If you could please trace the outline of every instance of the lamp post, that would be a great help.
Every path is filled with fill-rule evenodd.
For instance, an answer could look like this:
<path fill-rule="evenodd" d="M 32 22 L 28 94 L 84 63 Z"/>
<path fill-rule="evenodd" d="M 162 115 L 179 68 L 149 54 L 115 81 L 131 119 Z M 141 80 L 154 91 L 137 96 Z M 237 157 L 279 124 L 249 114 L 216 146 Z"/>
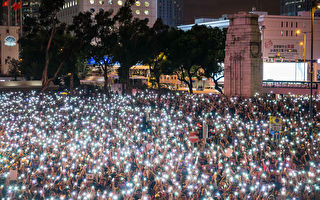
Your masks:
<path fill-rule="evenodd" d="M 313 77 L 314 73 L 313 66 L 314 61 L 313 58 L 313 52 L 314 28 L 314 16 L 316 9 L 320 9 L 320 2 L 319 4 L 317 0 L 312 0 L 311 5 L 312 3 L 311 20 L 311 58 L 310 75 L 310 86 L 311 84 L 310 91 L 310 103 L 309 107 L 310 115 L 310 135 L 314 134 L 313 133 L 313 95 Z"/>
<path fill-rule="evenodd" d="M 306 56 L 306 33 L 308 32 L 302 32 L 304 35 L 303 43 L 303 47 L 304 53 L 303 52 L 304 60 L 304 79 L 306 82 L 306 74 L 305 70 Z M 297 30 L 296 33 L 297 35 L 301 34 L 301 30 Z"/>

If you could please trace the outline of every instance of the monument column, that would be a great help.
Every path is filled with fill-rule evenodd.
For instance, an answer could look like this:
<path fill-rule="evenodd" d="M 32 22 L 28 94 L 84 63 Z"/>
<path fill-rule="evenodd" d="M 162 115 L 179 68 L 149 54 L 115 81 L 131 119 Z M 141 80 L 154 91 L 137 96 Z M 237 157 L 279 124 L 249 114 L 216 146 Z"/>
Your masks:
<path fill-rule="evenodd" d="M 237 96 L 250 97 L 257 93 L 261 93 L 262 89 L 263 69 L 261 46 L 261 36 L 258 23 L 258 15 L 251 14 L 244 12 L 240 12 L 230 17 L 230 25 L 228 29 L 226 43 L 225 68 L 225 73 L 224 92 L 226 96 Z"/>

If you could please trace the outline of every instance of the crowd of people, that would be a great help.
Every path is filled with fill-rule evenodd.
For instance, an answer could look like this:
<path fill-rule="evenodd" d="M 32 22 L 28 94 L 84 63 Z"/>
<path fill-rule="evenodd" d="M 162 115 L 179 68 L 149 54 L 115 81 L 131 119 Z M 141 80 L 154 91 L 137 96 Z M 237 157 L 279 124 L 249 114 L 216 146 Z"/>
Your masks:
<path fill-rule="evenodd" d="M 138 199 L 146 200 L 153 199 L 163 199 L 167 200 L 182 199 L 320 199 L 320 175 L 319 138 L 320 114 L 316 112 L 313 121 L 314 133 L 310 134 L 309 100 L 307 96 L 285 96 L 277 98 L 271 95 L 248 98 L 229 98 L 217 95 L 192 95 L 172 92 L 164 95 L 149 91 L 140 92 L 133 95 L 104 94 L 99 92 L 88 95 L 79 89 L 73 96 L 54 92 L 42 93 L 34 92 L 0 92 L 0 197 L 7 199 L 121 199 L 125 200 Z M 189 132 L 198 131 L 196 124 L 205 121 L 212 129 L 207 140 L 202 139 L 197 145 L 189 141 Z M 282 118 L 282 134 L 278 138 L 270 133 L 269 116 Z"/>

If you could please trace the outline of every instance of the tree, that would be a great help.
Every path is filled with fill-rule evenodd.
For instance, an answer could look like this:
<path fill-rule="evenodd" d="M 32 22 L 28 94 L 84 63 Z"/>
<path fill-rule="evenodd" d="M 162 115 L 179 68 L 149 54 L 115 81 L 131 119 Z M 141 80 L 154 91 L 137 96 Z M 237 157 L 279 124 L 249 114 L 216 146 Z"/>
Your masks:
<path fill-rule="evenodd" d="M 44 55 L 45 57 L 44 51 L 46 44 L 47 36 L 40 31 L 39 23 L 36 18 L 25 17 L 27 18 L 24 21 L 24 35 L 19 41 L 21 48 L 22 69 L 22 74 L 29 79 L 36 79 L 40 80 L 42 76 L 42 69 L 44 65 Z"/>
<path fill-rule="evenodd" d="M 167 57 L 168 49 L 170 43 L 169 36 L 169 27 L 166 25 L 164 25 L 161 19 L 157 19 L 157 20 L 151 29 L 148 41 L 149 46 L 148 47 L 149 51 L 148 52 L 148 56 L 147 63 L 150 67 L 151 79 L 153 79 L 155 84 L 158 88 L 159 89 L 161 88 L 160 79 L 161 75 L 165 74 L 166 73 L 170 73 L 169 68 L 165 65 L 167 61 Z"/>
<path fill-rule="evenodd" d="M 212 28 L 204 26 L 195 26 L 194 29 L 197 33 L 198 37 L 207 39 L 201 43 L 202 48 L 206 50 L 204 59 L 200 60 L 201 61 L 199 64 L 203 70 L 202 75 L 206 76 L 207 78 L 211 78 L 214 82 L 216 90 L 222 94 L 223 93 L 218 83 L 219 80 L 224 77 L 224 70 L 223 66 L 225 55 L 225 45 L 227 29 L 220 30 L 219 28 Z"/>
<path fill-rule="evenodd" d="M 95 17 L 96 24 L 94 26 L 94 30 L 96 30 L 97 34 L 94 40 L 95 45 L 92 46 L 92 51 L 90 55 L 99 63 L 102 70 L 103 70 L 105 82 L 104 83 L 104 87 L 105 91 L 107 91 L 108 85 L 108 74 L 110 67 L 112 67 L 115 63 L 113 54 L 116 46 L 117 44 L 117 36 L 114 30 L 115 28 L 115 22 L 113 18 L 111 18 L 112 12 L 108 12 L 100 11 Z"/>
<path fill-rule="evenodd" d="M 56 79 L 62 68 L 67 63 L 74 63 L 74 55 L 80 47 L 74 38 L 67 30 L 67 26 L 59 22 L 57 18 L 57 14 L 64 4 L 64 0 L 42 0 L 39 9 L 39 18 L 26 18 L 25 23 L 26 27 L 24 31 L 25 36 L 21 39 L 23 66 L 29 69 L 25 71 L 31 74 L 30 72 L 30 68 L 37 70 L 42 69 L 41 79 L 42 77 L 42 91 L 46 90 L 51 82 Z"/>
<path fill-rule="evenodd" d="M 21 63 L 20 61 L 15 59 L 16 58 L 7 57 L 7 60 L 6 58 L 5 63 L 9 65 L 9 75 L 15 78 L 13 79 L 16 81 L 17 81 L 17 77 L 20 76 L 21 76 Z"/>
<path fill-rule="evenodd" d="M 59 31 L 59 33 L 63 32 L 65 27 L 64 26 L 58 27 L 59 23 L 57 16 L 58 11 L 62 8 L 64 1 L 65 0 L 42 0 L 41 5 L 39 9 L 40 15 L 40 23 L 43 27 L 42 31 L 49 33 L 49 37 L 47 43 L 47 45 L 45 51 L 45 62 L 42 75 L 42 91 L 46 90 L 48 87 L 51 81 L 52 81 L 56 78 L 64 63 L 64 61 L 60 62 L 60 63 L 57 69 L 52 78 L 48 78 L 48 70 L 50 62 L 50 53 L 53 51 L 50 51 L 52 46 L 51 46 L 55 36 Z M 64 48 L 60 48 L 60 53 L 62 53 Z M 55 52 L 56 54 L 59 52 Z"/>
<path fill-rule="evenodd" d="M 172 44 L 169 49 L 168 58 L 170 65 L 175 68 L 174 72 L 177 76 L 179 80 L 187 85 L 191 94 L 193 93 L 193 82 L 192 78 L 199 76 L 199 71 L 201 67 L 199 64 L 204 57 L 206 49 L 202 49 L 199 43 L 204 38 L 198 38 L 196 30 L 192 29 L 192 30 L 185 32 L 178 30 L 172 30 L 171 35 L 174 38 Z"/>
<path fill-rule="evenodd" d="M 130 68 L 138 63 L 143 63 L 146 59 L 146 53 L 149 49 L 146 40 L 150 30 L 147 25 L 148 21 L 147 19 L 143 20 L 138 19 L 133 17 L 132 13 L 131 6 L 135 1 L 130 0 L 125 3 L 123 7 L 120 8 L 118 12 L 115 16 L 115 20 L 117 21 L 117 26 L 116 31 L 118 38 L 118 43 L 115 49 L 114 54 L 114 59 L 120 63 L 120 67 L 118 70 L 119 77 L 124 89 L 124 85 L 130 86 L 129 76 L 129 72 Z"/>
<path fill-rule="evenodd" d="M 73 24 L 70 28 L 74 33 L 79 42 L 82 43 L 83 49 L 86 49 L 87 54 L 89 58 L 93 58 L 95 62 L 99 65 L 103 72 L 105 81 L 104 82 L 104 88 L 107 93 L 108 89 L 108 74 L 109 68 L 114 65 L 113 53 L 116 45 L 117 45 L 117 36 L 114 30 L 115 21 L 112 17 L 111 19 L 112 13 L 111 11 L 101 11 L 93 17 L 91 12 L 81 13 L 74 18 Z"/>
<path fill-rule="evenodd" d="M 81 54 L 77 57 L 75 67 L 77 71 L 77 76 L 80 78 L 78 79 L 83 79 L 88 75 L 89 71 L 87 57 L 87 55 Z"/>

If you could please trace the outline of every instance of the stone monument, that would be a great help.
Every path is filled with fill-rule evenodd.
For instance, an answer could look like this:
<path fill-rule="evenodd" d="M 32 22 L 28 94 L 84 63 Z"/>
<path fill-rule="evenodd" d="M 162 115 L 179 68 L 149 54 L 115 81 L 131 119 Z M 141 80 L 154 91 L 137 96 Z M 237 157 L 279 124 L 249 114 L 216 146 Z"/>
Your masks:
<path fill-rule="evenodd" d="M 230 17 L 230 25 L 228 29 L 226 43 L 225 69 L 224 92 L 226 96 L 236 96 L 251 97 L 256 93 L 260 93 L 262 90 L 263 68 L 261 48 L 261 36 L 258 23 L 258 15 L 251 14 L 244 12 L 240 12 Z"/>

